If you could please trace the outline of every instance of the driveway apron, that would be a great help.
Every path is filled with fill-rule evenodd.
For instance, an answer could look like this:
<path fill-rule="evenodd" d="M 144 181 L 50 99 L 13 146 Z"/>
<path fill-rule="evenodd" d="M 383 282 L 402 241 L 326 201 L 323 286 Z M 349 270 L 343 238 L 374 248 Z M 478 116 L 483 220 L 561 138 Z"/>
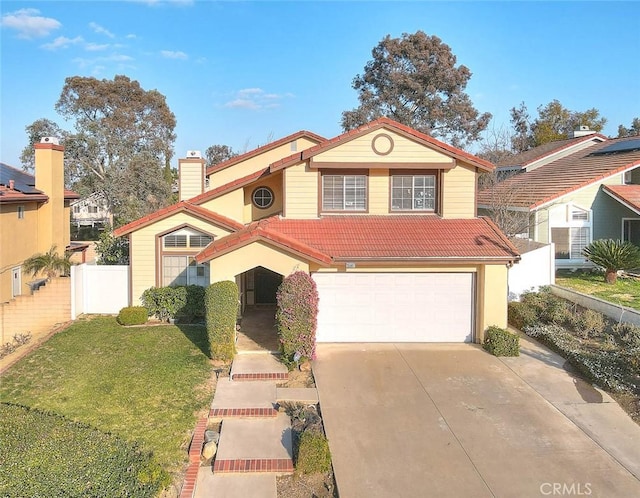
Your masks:
<path fill-rule="evenodd" d="M 640 480 L 505 364 L 475 345 L 397 344 L 319 344 L 314 370 L 323 418 L 331 450 L 338 490 L 341 497 L 479 497 L 486 496 L 509 497 L 547 496 L 559 488 L 565 494 L 611 497 L 640 496 Z M 557 370 L 546 375 L 567 375 L 565 371 Z"/>

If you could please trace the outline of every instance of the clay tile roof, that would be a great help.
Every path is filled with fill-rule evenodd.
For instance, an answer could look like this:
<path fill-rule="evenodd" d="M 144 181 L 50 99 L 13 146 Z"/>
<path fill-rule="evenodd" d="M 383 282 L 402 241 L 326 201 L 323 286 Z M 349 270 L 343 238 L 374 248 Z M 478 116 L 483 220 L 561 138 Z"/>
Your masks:
<path fill-rule="evenodd" d="M 196 256 L 196 261 L 200 263 L 206 261 L 208 261 L 226 253 L 255 241 L 265 241 L 317 262 L 323 265 L 327 265 L 331 263 L 331 257 L 313 247 L 287 235 L 267 229 L 270 219 L 252 223 L 246 226 L 243 230 L 218 239 L 210 244 Z"/>
<path fill-rule="evenodd" d="M 519 252 L 488 218 L 460 219 L 443 219 L 433 216 L 334 216 L 317 219 L 298 220 L 275 217 L 250 225 L 243 231 L 226 236 L 211 244 L 196 257 L 197 261 L 206 261 L 259 238 L 274 241 L 303 254 L 311 254 L 309 250 L 315 250 L 315 260 L 326 261 L 328 256 L 332 260 L 410 260 L 485 261 L 490 260 L 504 262 L 519 260 Z"/>
<path fill-rule="evenodd" d="M 325 138 L 312 132 L 303 130 L 297 132 L 242 154 L 222 162 L 214 166 L 207 168 L 206 175 L 209 175 L 243 161 L 278 147 L 299 138 L 308 138 L 320 142 L 325 142 Z"/>
<path fill-rule="evenodd" d="M 640 165 L 640 151 L 636 150 L 611 154 L 596 154 L 599 150 L 620 141 L 637 139 L 637 137 L 622 139 L 610 139 L 574 153 L 530 171 L 516 174 L 490 188 L 478 191 L 478 205 L 490 207 L 495 199 L 509 199 L 509 206 L 535 209 L 583 187 L 587 186 Z"/>
<path fill-rule="evenodd" d="M 265 168 L 256 172 L 241 178 L 232 181 L 226 184 L 222 185 L 198 195 L 190 199 L 189 202 L 199 205 L 205 202 L 216 198 L 237 188 L 243 187 L 264 176 L 270 175 L 269 168 Z"/>
<path fill-rule="evenodd" d="M 114 231 L 115 236 L 121 236 L 132 232 L 168 217 L 178 212 L 187 212 L 206 221 L 208 221 L 228 229 L 235 231 L 243 229 L 244 225 L 233 220 L 201 207 L 186 201 L 182 201 L 154 212 L 119 228 Z"/>
<path fill-rule="evenodd" d="M 640 185 L 604 185 L 603 190 L 607 193 L 633 210 L 640 214 Z"/>
<path fill-rule="evenodd" d="M 329 140 L 327 140 L 300 153 L 297 153 L 273 163 L 270 167 L 272 171 L 288 167 L 301 161 L 306 160 L 318 154 L 349 141 L 359 136 L 384 127 L 393 129 L 400 134 L 416 140 L 430 147 L 435 148 L 448 155 L 466 162 L 483 170 L 490 171 L 494 169 L 493 164 L 457 148 L 440 141 L 432 137 L 386 117 L 382 117 L 359 127 L 346 132 Z"/>

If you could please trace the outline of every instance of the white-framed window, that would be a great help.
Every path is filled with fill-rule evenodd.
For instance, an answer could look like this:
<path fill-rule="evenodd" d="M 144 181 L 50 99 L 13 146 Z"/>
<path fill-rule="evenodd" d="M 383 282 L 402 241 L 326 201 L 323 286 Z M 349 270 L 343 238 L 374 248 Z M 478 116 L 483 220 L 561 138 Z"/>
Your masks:
<path fill-rule="evenodd" d="M 163 236 L 163 247 L 168 249 L 181 248 L 183 249 L 188 248 L 202 248 L 207 246 L 213 239 L 210 235 L 204 234 L 192 229 L 184 228 Z"/>
<path fill-rule="evenodd" d="M 552 212 L 550 220 L 550 232 L 551 240 L 555 245 L 555 258 L 559 260 L 583 260 L 584 257 L 582 253 L 583 249 L 591 243 L 591 211 L 572 204 L 568 204 L 563 206 L 559 206 Z"/>
<path fill-rule="evenodd" d="M 322 175 L 322 211 L 365 211 L 367 207 L 367 182 L 366 175 Z"/>
<path fill-rule="evenodd" d="M 18 206 L 17 207 L 17 215 L 18 219 L 24 219 L 25 214 L 25 210 L 24 206 L 20 205 Z"/>
<path fill-rule="evenodd" d="M 195 260 L 193 256 L 179 255 L 163 255 L 162 261 L 163 279 L 162 286 L 178 286 L 191 285 L 208 286 L 210 278 L 209 273 L 209 264 L 198 264 Z"/>
<path fill-rule="evenodd" d="M 409 211 L 413 210 L 422 211 L 434 211 L 436 200 L 436 179 L 435 175 L 392 175 L 391 198 L 391 211 Z"/>

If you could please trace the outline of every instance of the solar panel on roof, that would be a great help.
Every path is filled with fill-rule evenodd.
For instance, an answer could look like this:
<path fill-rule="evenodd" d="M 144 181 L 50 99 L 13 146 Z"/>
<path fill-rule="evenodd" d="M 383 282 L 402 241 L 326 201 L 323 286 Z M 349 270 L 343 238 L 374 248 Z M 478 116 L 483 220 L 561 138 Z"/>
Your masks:
<path fill-rule="evenodd" d="M 640 138 L 634 139 L 622 141 L 609 145 L 592 153 L 591 155 L 599 155 L 611 153 L 624 152 L 632 151 L 636 150 L 640 150 Z"/>
<path fill-rule="evenodd" d="M 35 178 L 29 174 L 15 169 L 3 163 L 0 163 L 0 184 L 8 186 L 11 179 L 14 181 L 14 188 L 18 191 L 27 194 L 37 194 L 43 192 L 35 188 Z"/>

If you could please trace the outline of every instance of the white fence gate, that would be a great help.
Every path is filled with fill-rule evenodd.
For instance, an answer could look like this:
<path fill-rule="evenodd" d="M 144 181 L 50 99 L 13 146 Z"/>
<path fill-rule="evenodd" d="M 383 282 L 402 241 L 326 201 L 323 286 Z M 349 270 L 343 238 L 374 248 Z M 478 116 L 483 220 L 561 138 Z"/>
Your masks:
<path fill-rule="evenodd" d="M 71 266 L 71 318 L 75 319 L 79 314 L 116 314 L 124 307 L 129 306 L 130 299 L 129 292 L 129 265 L 106 265 L 82 264 Z"/>

